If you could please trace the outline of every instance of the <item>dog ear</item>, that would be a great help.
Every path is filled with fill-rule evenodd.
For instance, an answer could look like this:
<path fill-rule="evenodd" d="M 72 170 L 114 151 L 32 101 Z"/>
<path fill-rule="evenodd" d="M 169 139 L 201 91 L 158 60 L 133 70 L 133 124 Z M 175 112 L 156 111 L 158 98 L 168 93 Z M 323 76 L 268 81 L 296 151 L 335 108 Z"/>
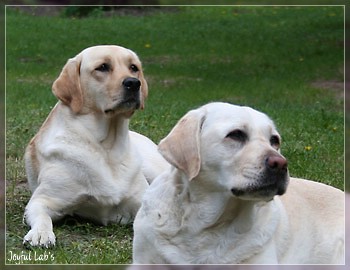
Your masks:
<path fill-rule="evenodd" d="M 145 105 L 145 99 L 147 98 L 148 94 L 148 85 L 143 73 L 142 69 L 140 73 L 140 78 L 139 78 L 141 82 L 141 102 L 140 109 L 144 109 Z"/>
<path fill-rule="evenodd" d="M 79 56 L 68 60 L 61 72 L 59 76 L 53 84 L 52 89 L 54 95 L 73 110 L 73 112 L 78 113 L 82 109 L 83 103 L 83 95 L 82 90 L 80 84 L 80 70 L 81 60 Z"/>
<path fill-rule="evenodd" d="M 198 175 L 201 166 L 200 147 L 200 132 L 205 116 L 204 111 L 199 109 L 197 110 L 193 110 L 189 112 L 183 117 L 179 121 L 169 134 L 159 143 L 158 150 L 168 162 L 185 173 L 187 177 L 191 180 Z"/>

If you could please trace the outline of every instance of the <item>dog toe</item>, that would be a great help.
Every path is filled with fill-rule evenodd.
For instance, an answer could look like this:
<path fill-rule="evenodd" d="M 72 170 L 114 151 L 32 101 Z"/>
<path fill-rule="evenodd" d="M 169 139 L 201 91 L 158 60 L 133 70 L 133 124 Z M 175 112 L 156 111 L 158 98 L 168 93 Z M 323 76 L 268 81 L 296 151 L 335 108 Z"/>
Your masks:
<path fill-rule="evenodd" d="M 23 243 L 24 245 L 28 244 L 32 246 L 36 246 L 45 247 L 47 248 L 55 245 L 55 236 L 53 232 L 51 231 L 44 231 L 34 230 L 30 230 L 24 238 Z"/>

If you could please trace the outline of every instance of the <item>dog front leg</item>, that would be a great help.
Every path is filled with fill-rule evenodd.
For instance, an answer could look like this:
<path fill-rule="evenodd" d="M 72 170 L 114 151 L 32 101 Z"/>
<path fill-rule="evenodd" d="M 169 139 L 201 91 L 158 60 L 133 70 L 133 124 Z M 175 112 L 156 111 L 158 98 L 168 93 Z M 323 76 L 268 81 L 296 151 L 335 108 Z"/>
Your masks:
<path fill-rule="evenodd" d="M 24 218 L 26 222 L 31 228 L 29 232 L 25 236 L 23 242 L 25 244 L 29 244 L 32 246 L 36 246 L 47 247 L 55 245 L 55 236 L 53 232 L 53 226 L 52 219 L 55 219 L 59 216 L 49 207 L 53 202 L 43 197 L 33 196 L 26 207 L 25 212 Z"/>

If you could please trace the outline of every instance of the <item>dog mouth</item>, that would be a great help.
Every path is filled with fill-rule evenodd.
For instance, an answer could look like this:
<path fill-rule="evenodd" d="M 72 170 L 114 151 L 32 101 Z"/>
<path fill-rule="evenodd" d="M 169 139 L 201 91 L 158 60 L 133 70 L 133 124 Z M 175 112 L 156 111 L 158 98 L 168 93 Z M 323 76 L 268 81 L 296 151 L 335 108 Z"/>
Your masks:
<path fill-rule="evenodd" d="M 136 98 L 130 98 L 123 100 L 114 104 L 114 105 L 110 107 L 105 110 L 104 111 L 105 114 L 110 116 L 113 115 L 122 113 L 133 112 L 138 109 L 140 108 L 140 100 Z"/>
<path fill-rule="evenodd" d="M 244 187 L 235 188 L 235 187 L 231 189 L 231 193 L 236 197 L 244 199 L 257 200 L 270 200 L 277 195 L 281 196 L 286 192 L 289 181 L 288 175 L 287 174 L 280 177 L 273 177 L 268 175 Z"/>
<path fill-rule="evenodd" d="M 266 199 L 268 200 L 272 198 L 276 195 L 282 195 L 285 193 L 286 189 L 285 187 L 279 187 L 275 185 L 267 185 L 263 186 L 249 186 L 245 188 L 232 188 L 231 191 L 232 193 L 235 197 L 251 199 Z"/>

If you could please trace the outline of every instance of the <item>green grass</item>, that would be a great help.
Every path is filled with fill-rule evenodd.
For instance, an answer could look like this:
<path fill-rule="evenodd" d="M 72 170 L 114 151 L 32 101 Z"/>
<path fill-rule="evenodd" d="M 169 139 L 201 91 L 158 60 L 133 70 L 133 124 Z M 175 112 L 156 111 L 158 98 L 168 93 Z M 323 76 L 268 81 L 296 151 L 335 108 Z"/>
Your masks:
<path fill-rule="evenodd" d="M 80 19 L 59 17 L 36 17 L 19 13 L 8 8 L 6 20 L 6 82 L 7 86 L 6 175 L 7 192 L 6 205 L 6 255 L 8 260 L 10 253 L 32 252 L 45 253 L 42 249 L 29 250 L 22 247 L 22 239 L 28 229 L 22 222 L 24 208 L 31 195 L 26 187 L 26 177 L 24 172 L 23 155 L 26 144 L 37 131 L 56 101 L 50 90 L 51 86 L 67 59 L 74 56 L 85 47 L 98 44 L 117 44 L 130 48 L 138 53 L 143 63 L 150 90 L 145 110 L 137 112 L 131 122 L 131 128 L 149 137 L 157 142 L 167 134 L 181 116 L 189 110 L 211 101 L 223 101 L 250 106 L 265 112 L 274 119 L 283 139 L 282 152 L 288 158 L 291 175 L 320 181 L 344 189 L 344 124 L 343 99 L 340 91 L 314 86 L 313 82 L 343 81 L 343 7 L 183 7 L 172 10 L 160 8 L 153 12 L 141 13 L 136 16 L 89 17 Z M 115 225 L 102 227 L 78 219 L 68 218 L 53 227 L 58 238 L 57 246 L 49 250 L 56 259 L 44 263 L 69 264 L 110 264 L 131 263 L 132 227 Z M 37 260 L 26 263 L 39 263 Z"/>

